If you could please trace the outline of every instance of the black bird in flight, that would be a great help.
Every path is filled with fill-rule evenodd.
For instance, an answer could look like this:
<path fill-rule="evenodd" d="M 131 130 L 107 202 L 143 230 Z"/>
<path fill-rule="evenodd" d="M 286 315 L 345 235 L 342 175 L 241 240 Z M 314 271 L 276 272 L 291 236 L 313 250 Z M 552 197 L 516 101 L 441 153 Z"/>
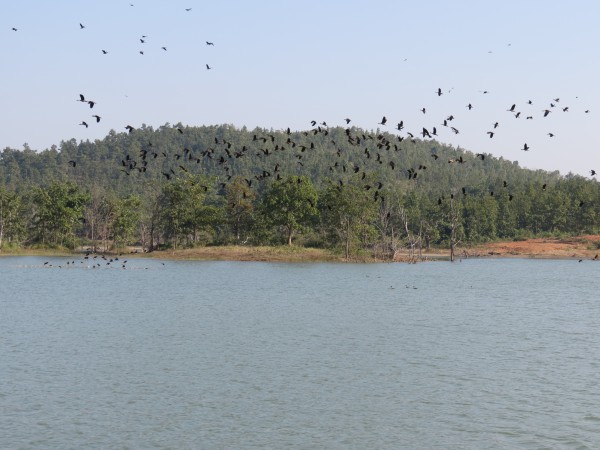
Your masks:
<path fill-rule="evenodd" d="M 102 49 L 102 53 L 105 54 L 109 53 L 105 50 L 103 49 Z"/>
<path fill-rule="evenodd" d="M 86 27 L 81 23 L 79 23 L 80 29 L 84 29 Z"/>
<path fill-rule="evenodd" d="M 520 150 L 527 151 L 531 148 L 526 144 L 528 143 L 525 143 L 523 148 Z"/>
<path fill-rule="evenodd" d="M 352 121 L 350 120 L 352 119 L 348 118 L 343 119 L 345 120 L 346 124 L 348 124 Z"/>
<path fill-rule="evenodd" d="M 595 176 L 596 175 L 596 171 L 592 169 L 591 171 L 590 169 L 590 172 L 591 176 Z"/>
<path fill-rule="evenodd" d="M 98 115 L 93 115 L 91 116 L 95 118 L 97 123 L 100 122 L 101 117 Z"/>
<path fill-rule="evenodd" d="M 377 124 L 385 125 L 387 121 L 387 118 L 384 116 L 383 115 L 381 122 L 380 122 Z"/>
<path fill-rule="evenodd" d="M 551 111 L 547 109 L 542 111 L 544 112 L 544 117 L 547 117 L 548 115 Z"/>
<path fill-rule="evenodd" d="M 167 48 L 163 46 L 163 47 L 160 48 L 163 49 L 165 51 L 167 51 Z"/>
<path fill-rule="evenodd" d="M 516 104 L 513 104 L 509 110 L 506 110 L 510 112 L 514 112 L 516 107 Z"/>
<path fill-rule="evenodd" d="M 186 8 L 185 11 L 189 12 L 190 10 L 191 12 L 192 8 Z"/>
<path fill-rule="evenodd" d="M 436 92 L 438 96 L 441 96 L 442 95 L 442 91 L 441 88 L 438 88 L 438 90 Z"/>
<path fill-rule="evenodd" d="M 210 46 L 214 46 L 214 43 L 212 42 L 206 41 L 206 45 Z"/>
<path fill-rule="evenodd" d="M 88 105 L 89 105 L 90 109 L 93 108 L 96 102 L 94 101 L 87 101 Z"/>
<path fill-rule="evenodd" d="M 78 125 L 82 125 L 86 127 L 87 128 L 88 128 L 88 124 L 84 121 L 83 121 Z"/>
<path fill-rule="evenodd" d="M 18 31 L 18 29 L 14 27 L 12 27 L 12 31 Z"/>
<path fill-rule="evenodd" d="M 130 125 L 127 125 L 125 128 L 127 129 L 130 134 L 134 129 L 135 128 Z"/>
<path fill-rule="evenodd" d="M 86 102 L 85 98 L 83 94 L 79 94 L 80 98 L 80 99 L 76 101 L 85 102 Z"/>
<path fill-rule="evenodd" d="M 206 65 L 206 69 L 209 70 L 212 68 L 207 64 Z"/>

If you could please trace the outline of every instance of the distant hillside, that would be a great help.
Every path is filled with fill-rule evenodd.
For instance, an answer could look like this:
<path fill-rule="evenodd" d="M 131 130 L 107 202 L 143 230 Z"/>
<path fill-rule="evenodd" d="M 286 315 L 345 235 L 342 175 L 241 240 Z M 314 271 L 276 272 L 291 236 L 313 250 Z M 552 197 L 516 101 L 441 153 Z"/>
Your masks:
<path fill-rule="evenodd" d="M 280 174 L 308 175 L 317 186 L 329 181 L 348 180 L 364 172 L 372 173 L 383 182 L 399 184 L 408 189 L 417 189 L 433 195 L 443 195 L 467 186 L 469 190 L 497 190 L 505 180 L 514 189 L 535 183 L 553 185 L 564 179 L 558 172 L 534 171 L 521 168 L 515 163 L 488 154 L 477 157 L 473 153 L 428 139 L 400 140 L 396 135 L 385 132 L 348 128 L 317 126 L 310 130 L 291 132 L 260 129 L 248 130 L 226 125 L 218 126 L 188 127 L 167 124 L 156 129 L 144 126 L 129 133 L 110 132 L 106 138 L 92 142 L 62 141 L 58 148 L 42 151 L 4 149 L 0 159 L 0 182 L 7 187 L 17 188 L 23 184 L 43 185 L 51 180 L 72 180 L 89 186 L 97 183 L 123 193 L 140 191 L 140 182 L 167 180 L 163 172 L 176 176 L 186 170 L 194 174 L 201 173 L 221 181 L 229 175 L 238 175 L 249 178 L 271 172 L 277 167 Z M 417 175 L 409 180 L 410 169 Z M 68 161 L 74 161 L 77 165 L 73 168 Z"/>

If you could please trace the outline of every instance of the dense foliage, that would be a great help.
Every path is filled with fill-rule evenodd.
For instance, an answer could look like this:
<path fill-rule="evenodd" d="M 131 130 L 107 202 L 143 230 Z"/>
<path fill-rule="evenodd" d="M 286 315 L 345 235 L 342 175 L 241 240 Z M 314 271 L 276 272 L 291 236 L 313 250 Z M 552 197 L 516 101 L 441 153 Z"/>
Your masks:
<path fill-rule="evenodd" d="M 4 149 L 0 156 L 0 246 L 62 246 L 93 245 L 103 250 L 137 244 L 149 251 L 162 247 L 233 244 L 296 244 L 337 248 L 349 257 L 363 251 L 389 257 L 402 248 L 415 252 L 430 245 L 450 247 L 487 241 L 545 235 L 592 233 L 599 232 L 600 190 L 598 182 L 579 176 L 521 168 L 517 163 L 448 146 L 431 139 L 411 139 L 385 132 L 317 125 L 309 130 L 299 132 L 256 129 L 251 131 L 228 126 L 187 127 L 167 124 L 157 129 L 143 126 L 128 133 L 111 132 L 103 140 L 80 142 L 70 140 L 44 151 Z"/>

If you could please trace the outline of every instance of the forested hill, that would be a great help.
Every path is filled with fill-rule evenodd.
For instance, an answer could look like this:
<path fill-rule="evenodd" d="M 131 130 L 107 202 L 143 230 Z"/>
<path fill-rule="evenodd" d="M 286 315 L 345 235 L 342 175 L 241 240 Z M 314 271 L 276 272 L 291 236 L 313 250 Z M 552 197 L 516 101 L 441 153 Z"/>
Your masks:
<path fill-rule="evenodd" d="M 397 248 L 398 243 L 451 245 L 488 240 L 548 234 L 598 232 L 600 212 L 600 188 L 596 179 L 518 167 L 518 163 L 441 144 L 424 129 L 422 135 L 402 137 L 387 131 L 332 127 L 314 122 L 311 129 L 302 131 L 235 128 L 228 125 L 194 127 L 167 124 L 156 129 L 144 126 L 119 133 L 112 131 L 103 140 L 79 142 L 71 140 L 45 151 L 3 149 L 0 161 L 0 247 L 3 237 L 13 242 L 72 245 L 79 239 L 141 244 L 150 249 L 158 245 L 196 245 L 200 243 L 290 243 L 299 232 L 310 245 L 345 247 L 346 254 L 357 247 L 366 250 L 383 243 L 385 248 Z M 102 211 L 107 201 L 112 207 Z"/>
<path fill-rule="evenodd" d="M 330 181 L 337 183 L 359 178 L 366 173 L 389 186 L 393 185 L 435 196 L 448 195 L 465 187 L 469 192 L 500 191 L 505 181 L 513 192 L 518 192 L 528 186 L 552 186 L 576 177 L 561 177 L 559 172 L 535 171 L 520 168 L 518 164 L 488 154 L 477 156 L 471 152 L 443 144 L 431 139 L 406 138 L 400 141 L 398 136 L 385 132 L 317 125 L 312 129 L 300 132 L 292 132 L 261 129 L 248 130 L 226 125 L 218 126 L 188 127 L 167 124 L 156 129 L 144 126 L 127 133 L 110 132 L 106 138 L 92 142 L 63 141 L 58 148 L 43 151 L 3 149 L 0 161 L 0 181 L 4 187 L 18 190 L 25 185 L 43 185 L 55 180 L 76 182 L 82 186 L 100 185 L 122 194 L 140 192 L 145 181 L 167 181 L 186 172 L 214 177 L 215 182 L 225 182 L 229 176 L 239 175 L 250 180 L 265 175 L 307 175 L 317 187 Z"/>

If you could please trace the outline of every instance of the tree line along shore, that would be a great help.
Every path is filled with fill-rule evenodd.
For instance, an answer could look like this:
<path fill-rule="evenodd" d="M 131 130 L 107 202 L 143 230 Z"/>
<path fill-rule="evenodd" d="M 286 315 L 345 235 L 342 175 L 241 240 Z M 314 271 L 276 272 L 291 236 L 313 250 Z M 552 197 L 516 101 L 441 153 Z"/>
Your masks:
<path fill-rule="evenodd" d="M 70 250 L 85 246 L 100 252 L 118 252 L 136 245 L 145 254 L 160 253 L 208 259 L 336 260 L 415 260 L 441 256 L 493 256 L 494 251 L 483 248 L 497 242 L 523 242 L 529 239 L 564 239 L 574 236 L 599 234 L 600 186 L 594 178 L 523 168 L 516 162 L 439 143 L 435 140 L 403 139 L 379 130 L 318 126 L 302 131 L 235 128 L 229 125 L 194 127 L 166 124 L 156 129 L 144 126 L 126 133 L 111 132 L 103 139 L 92 142 L 69 140 L 44 151 L 4 149 L 0 156 L 0 248 L 3 253 Z M 596 239 L 586 238 L 583 250 L 591 255 L 600 248 Z"/>

